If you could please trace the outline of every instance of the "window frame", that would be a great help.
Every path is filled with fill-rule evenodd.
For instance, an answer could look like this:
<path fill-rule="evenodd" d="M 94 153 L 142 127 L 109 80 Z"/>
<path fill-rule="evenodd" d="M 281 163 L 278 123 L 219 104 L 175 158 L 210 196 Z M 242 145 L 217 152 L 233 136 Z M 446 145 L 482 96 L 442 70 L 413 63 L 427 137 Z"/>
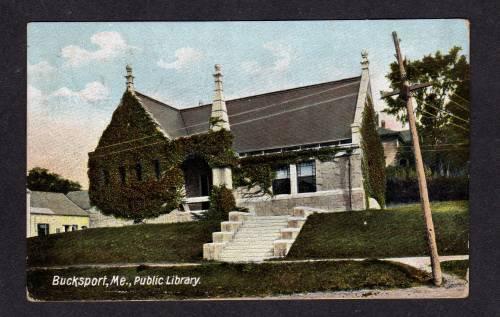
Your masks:
<path fill-rule="evenodd" d="M 316 160 L 310 160 L 297 163 L 297 193 L 304 193 L 317 192 L 316 175 Z M 304 165 L 310 165 L 312 169 L 311 175 L 301 175 L 302 169 Z M 303 184 L 308 184 L 309 188 L 305 185 Z"/>
<path fill-rule="evenodd" d="M 37 236 L 41 237 L 44 236 L 48 236 L 50 233 L 50 225 L 47 223 L 37 223 Z M 44 226 L 43 231 L 45 233 L 41 234 L 40 235 L 40 230 L 42 226 Z"/>
<path fill-rule="evenodd" d="M 274 195 L 287 195 L 291 194 L 291 184 L 290 169 L 290 165 L 283 165 L 273 169 L 276 174 L 272 181 L 272 191 Z M 286 170 L 286 177 L 284 177 L 278 178 L 278 172 L 281 170 Z"/>

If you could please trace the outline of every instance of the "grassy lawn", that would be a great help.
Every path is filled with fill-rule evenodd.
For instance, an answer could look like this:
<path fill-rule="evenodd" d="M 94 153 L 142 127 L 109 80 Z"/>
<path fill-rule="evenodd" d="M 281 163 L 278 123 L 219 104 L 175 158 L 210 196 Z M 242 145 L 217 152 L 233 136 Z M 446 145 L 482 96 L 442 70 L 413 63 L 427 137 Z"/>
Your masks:
<path fill-rule="evenodd" d="M 449 273 L 455 274 L 461 278 L 465 278 L 466 276 L 467 270 L 469 266 L 469 261 L 467 260 L 455 260 L 451 261 L 445 261 L 441 262 L 441 267 L 444 272 Z"/>
<path fill-rule="evenodd" d="M 427 254 L 426 232 L 422 214 L 419 203 L 405 206 L 383 210 L 356 211 L 340 213 L 316 214 L 310 216 L 286 258 L 288 259 L 364 257 L 362 258 L 420 256 Z M 452 202 L 436 202 L 431 204 L 438 248 L 440 255 L 447 255 L 468 254 L 469 218 L 468 201 L 454 201 Z"/>
<path fill-rule="evenodd" d="M 429 283 L 429 278 L 426 273 L 403 265 L 374 260 L 360 262 L 352 261 L 330 262 L 290 263 L 271 262 L 256 264 L 205 263 L 199 266 L 191 267 L 161 268 L 143 267 L 131 268 L 92 269 L 40 270 L 28 272 L 28 289 L 31 297 L 41 300 L 95 300 L 118 299 L 169 299 L 265 296 L 296 293 L 381 288 L 404 288 Z M 51 286 L 54 275 L 70 277 L 100 277 L 107 276 L 110 281 L 113 275 L 124 276 L 131 285 L 106 287 L 102 285 L 93 287 Z M 134 285 L 135 277 L 167 277 L 165 276 L 179 276 L 200 277 L 199 285 L 158 285 L 154 286 Z"/>
<path fill-rule="evenodd" d="M 60 265 L 98 263 L 150 262 L 156 261 L 169 262 L 193 262 L 202 260 L 202 243 L 210 242 L 212 232 L 220 230 L 220 222 L 215 221 L 202 221 L 198 222 L 165 224 L 148 224 L 111 228 L 98 228 L 60 234 L 56 234 L 41 238 L 37 237 L 27 239 L 28 266 Z"/>

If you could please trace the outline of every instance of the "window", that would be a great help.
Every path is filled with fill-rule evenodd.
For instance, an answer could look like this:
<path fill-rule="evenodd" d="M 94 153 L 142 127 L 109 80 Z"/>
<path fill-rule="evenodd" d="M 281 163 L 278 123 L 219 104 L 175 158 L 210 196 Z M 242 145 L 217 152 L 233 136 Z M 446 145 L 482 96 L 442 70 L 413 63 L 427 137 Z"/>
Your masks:
<path fill-rule="evenodd" d="M 297 164 L 297 177 L 298 191 L 299 193 L 310 192 L 316 192 L 315 162 L 313 161 L 309 161 Z"/>
<path fill-rule="evenodd" d="M 82 230 L 87 229 L 87 226 L 82 226 L 81 228 Z"/>
<path fill-rule="evenodd" d="M 280 194 L 290 194 L 290 173 L 289 166 L 282 166 L 275 170 L 276 174 L 276 176 L 272 183 L 272 188 L 273 192 L 275 195 Z"/>
<path fill-rule="evenodd" d="M 126 170 L 124 166 L 120 166 L 119 169 L 120 179 L 122 184 L 125 184 L 126 182 Z"/>
<path fill-rule="evenodd" d="M 72 226 L 72 231 L 77 231 L 78 229 L 78 225 L 72 225 L 71 228 Z"/>
<path fill-rule="evenodd" d="M 101 172 L 103 172 L 103 176 L 104 184 L 107 185 L 109 184 L 110 178 L 109 171 L 105 169 Z"/>
<path fill-rule="evenodd" d="M 159 180 L 161 176 L 161 172 L 160 161 L 157 159 L 156 159 L 152 161 L 155 173 L 156 179 Z"/>
<path fill-rule="evenodd" d="M 138 162 L 135 166 L 136 177 L 138 181 L 142 181 L 142 165 L 139 163 Z"/>
<path fill-rule="evenodd" d="M 37 224 L 37 228 L 38 236 L 47 236 L 49 233 L 49 224 L 45 224 L 39 223 L 41 224 Z"/>
<path fill-rule="evenodd" d="M 56 233 L 60 233 L 61 231 L 60 227 L 59 229 L 58 227 L 56 230 Z"/>
<path fill-rule="evenodd" d="M 72 226 L 69 225 L 64 225 L 64 232 L 69 232 L 70 231 L 70 227 Z"/>

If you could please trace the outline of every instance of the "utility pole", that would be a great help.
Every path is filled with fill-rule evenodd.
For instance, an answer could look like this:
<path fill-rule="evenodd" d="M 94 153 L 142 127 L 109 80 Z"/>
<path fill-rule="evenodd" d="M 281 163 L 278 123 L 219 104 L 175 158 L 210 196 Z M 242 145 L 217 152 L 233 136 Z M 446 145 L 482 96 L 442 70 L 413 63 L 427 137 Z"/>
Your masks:
<path fill-rule="evenodd" d="M 430 86 L 431 84 L 427 83 L 410 86 L 403 63 L 403 59 L 400 48 L 397 33 L 393 31 L 392 35 L 396 51 L 396 55 L 399 66 L 402 84 L 400 89 L 395 91 L 382 94 L 382 98 L 386 98 L 390 96 L 399 95 L 406 103 L 408 119 L 411 133 L 419 186 L 422 210 L 423 211 L 427 234 L 427 239 L 430 255 L 433 277 L 433 281 L 436 286 L 440 286 L 442 282 L 442 276 L 435 236 L 435 232 L 432 217 L 424 168 L 416 125 L 414 113 L 412 92 L 416 90 Z"/>

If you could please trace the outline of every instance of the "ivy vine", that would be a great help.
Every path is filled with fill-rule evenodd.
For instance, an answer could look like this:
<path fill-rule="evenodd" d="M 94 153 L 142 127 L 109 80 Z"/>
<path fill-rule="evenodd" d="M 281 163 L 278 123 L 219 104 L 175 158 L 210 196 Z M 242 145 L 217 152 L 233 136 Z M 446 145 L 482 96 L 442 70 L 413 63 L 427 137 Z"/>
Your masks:
<path fill-rule="evenodd" d="M 233 182 L 236 187 L 243 187 L 245 190 L 245 196 L 249 197 L 267 195 L 273 196 L 271 189 L 273 180 L 275 177 L 275 171 L 278 167 L 295 164 L 315 158 L 321 161 L 333 161 L 336 155 L 340 151 L 345 151 L 350 152 L 350 148 L 346 150 L 335 147 L 329 147 L 327 148 L 311 149 L 296 151 L 271 154 L 256 156 L 244 157 L 239 159 L 239 165 L 233 171 Z"/>

